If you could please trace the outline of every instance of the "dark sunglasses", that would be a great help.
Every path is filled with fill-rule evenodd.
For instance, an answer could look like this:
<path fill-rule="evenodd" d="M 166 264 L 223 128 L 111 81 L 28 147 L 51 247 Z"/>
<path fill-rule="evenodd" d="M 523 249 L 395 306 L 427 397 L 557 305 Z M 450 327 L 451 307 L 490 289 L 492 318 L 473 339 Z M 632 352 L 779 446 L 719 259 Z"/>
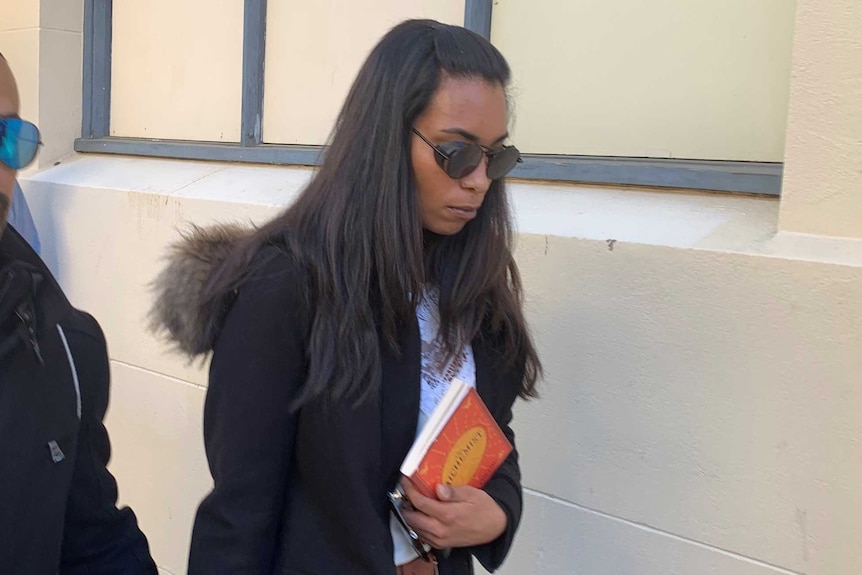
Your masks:
<path fill-rule="evenodd" d="M 434 150 L 437 163 L 447 174 L 450 178 L 457 179 L 464 178 L 478 167 L 482 161 L 483 155 L 487 157 L 487 177 L 493 181 L 502 178 L 514 168 L 517 163 L 522 162 L 519 150 L 513 146 L 505 146 L 498 150 L 492 150 L 475 143 L 469 143 L 458 141 L 435 145 L 414 127 L 412 131 Z"/>
<path fill-rule="evenodd" d="M 17 118 L 0 118 L 0 162 L 15 170 L 22 169 L 33 161 L 41 143 L 39 130 L 34 124 Z"/>

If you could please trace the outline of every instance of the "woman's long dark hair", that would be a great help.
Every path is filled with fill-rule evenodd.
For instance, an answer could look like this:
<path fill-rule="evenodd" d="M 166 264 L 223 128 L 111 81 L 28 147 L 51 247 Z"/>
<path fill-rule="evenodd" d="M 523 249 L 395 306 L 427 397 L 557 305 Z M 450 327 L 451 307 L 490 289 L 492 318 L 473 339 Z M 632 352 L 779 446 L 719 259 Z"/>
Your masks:
<path fill-rule="evenodd" d="M 278 237 L 309 271 L 312 308 L 311 328 L 307 344 L 308 377 L 297 403 L 313 397 L 347 398 L 357 402 L 376 396 L 381 376 L 381 343 L 398 355 L 398 331 L 415 313 L 417 299 L 427 282 L 440 289 L 441 334 L 449 353 L 478 335 L 487 333 L 510 367 L 524 368 L 521 397 L 533 397 L 541 366 L 522 312 L 521 282 L 512 255 L 512 225 L 503 181 L 493 181 L 478 215 L 453 237 L 432 237 L 422 229 L 410 155 L 412 122 L 426 109 L 444 77 L 477 78 L 506 87 L 511 73 L 504 58 L 488 41 L 466 29 L 428 20 L 409 20 L 398 25 L 383 37 L 361 68 L 337 120 L 322 166 L 292 207 L 240 243 L 211 280 L 206 296 L 215 300 L 240 284 L 260 247 Z"/>

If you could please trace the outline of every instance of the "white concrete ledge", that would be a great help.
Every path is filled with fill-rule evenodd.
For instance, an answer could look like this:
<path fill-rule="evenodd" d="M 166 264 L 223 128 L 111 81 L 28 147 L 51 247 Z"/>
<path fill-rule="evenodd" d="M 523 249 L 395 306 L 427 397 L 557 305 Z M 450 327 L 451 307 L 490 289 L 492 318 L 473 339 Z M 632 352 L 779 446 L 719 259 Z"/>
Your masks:
<path fill-rule="evenodd" d="M 516 180 L 508 183 L 519 233 L 605 241 L 615 244 L 625 242 L 669 247 L 702 249 L 862 266 L 862 240 L 818 237 L 803 234 L 775 233 L 779 207 L 777 199 L 739 195 L 529 182 Z M 255 165 L 86 154 L 74 156 L 54 167 L 25 177 L 25 190 L 29 181 L 78 187 L 149 193 L 177 198 L 198 199 L 279 208 L 292 202 L 312 177 L 313 168 Z"/>
<path fill-rule="evenodd" d="M 773 230 L 777 212 L 777 202 L 773 199 L 717 194 L 683 193 L 676 191 L 645 191 L 620 188 L 513 181 L 509 184 L 519 231 L 523 233 L 589 239 L 642 243 L 676 247 L 694 247 L 730 226 L 735 226 L 750 244 Z M 270 206 L 288 205 L 311 179 L 313 169 L 287 166 L 283 167 L 116 156 L 77 155 L 54 167 L 26 177 L 28 181 L 130 192 L 145 192 L 168 196 Z"/>

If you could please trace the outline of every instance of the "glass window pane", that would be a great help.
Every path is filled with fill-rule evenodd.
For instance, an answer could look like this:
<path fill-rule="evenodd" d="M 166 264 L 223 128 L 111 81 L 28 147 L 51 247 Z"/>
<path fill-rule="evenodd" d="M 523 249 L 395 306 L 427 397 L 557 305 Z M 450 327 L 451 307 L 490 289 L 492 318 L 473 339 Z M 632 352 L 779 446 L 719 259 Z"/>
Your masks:
<path fill-rule="evenodd" d="M 516 119 L 512 140 L 522 151 L 535 153 L 763 161 L 782 162 L 787 111 L 795 2 L 791 0 L 701 0 L 509 0 L 493 3 L 492 40 L 505 55 L 513 68 Z"/>
<path fill-rule="evenodd" d="M 243 2 L 239 0 L 149 0 L 145 2 L 122 0 L 113 2 L 112 90 L 111 95 L 111 135 L 148 138 L 238 142 L 240 138 L 243 10 Z"/>
<path fill-rule="evenodd" d="M 367 54 L 385 32 L 400 21 L 409 18 L 430 18 L 449 23 L 464 25 L 465 0 L 356 0 L 348 2 L 337 0 L 314 2 L 290 2 L 286 0 L 269 0 L 267 12 L 267 25 L 263 138 L 265 142 L 314 145 L 325 143 L 348 90 Z"/>

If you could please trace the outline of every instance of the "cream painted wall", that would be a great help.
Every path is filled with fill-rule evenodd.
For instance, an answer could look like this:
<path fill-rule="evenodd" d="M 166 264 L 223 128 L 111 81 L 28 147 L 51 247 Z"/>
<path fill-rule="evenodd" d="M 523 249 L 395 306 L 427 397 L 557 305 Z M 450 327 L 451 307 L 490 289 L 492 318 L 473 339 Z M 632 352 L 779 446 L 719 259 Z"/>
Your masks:
<path fill-rule="evenodd" d="M 775 231 L 779 203 L 757 198 L 524 184 L 512 186 L 520 231 L 517 254 L 528 296 L 528 312 L 549 374 L 541 400 L 517 406 L 515 425 L 522 456 L 526 494 L 524 523 L 503 573 L 615 574 L 840 575 L 862 572 L 862 494 L 857 481 L 862 475 L 862 300 L 862 243 L 845 240 L 832 244 L 789 242 Z M 119 480 L 122 500 L 135 507 L 161 567 L 171 574 L 183 574 L 195 505 L 210 486 L 200 436 L 206 371 L 200 366 L 189 366 L 144 331 L 148 287 L 167 245 L 186 222 L 261 221 L 292 200 L 311 175 L 307 170 L 87 155 L 31 177 L 24 185 L 48 246 L 47 258 L 74 302 L 97 315 L 109 340 L 115 389 L 107 422 L 115 446 L 112 467 Z"/>
<path fill-rule="evenodd" d="M 4 0 L 3 9 L 3 18 L 0 22 L 0 31 L 4 32 L 8 31 L 34 29 L 39 27 L 40 2 L 29 0 Z"/>
<path fill-rule="evenodd" d="M 368 53 L 385 32 L 400 21 L 409 18 L 429 18 L 455 24 L 464 25 L 465 0 L 368 0 L 349 2 L 334 0 L 300 3 L 277 0 L 268 2 L 263 137 L 267 143 L 310 144 L 325 143 L 350 86 Z"/>
<path fill-rule="evenodd" d="M 788 145 L 786 149 L 781 220 L 782 229 L 795 232 L 862 238 L 862 4 L 857 0 L 835 0 L 828 2 L 813 0 L 798 0 L 799 6 L 796 23 L 797 40 L 793 51 L 794 71 L 791 89 Z"/>
<path fill-rule="evenodd" d="M 143 2 L 125 0 L 113 2 L 111 136 L 238 142 L 240 138 L 243 2 L 235 0 L 153 0 Z"/>
<path fill-rule="evenodd" d="M 493 6 L 492 41 L 505 55 L 513 68 L 516 120 L 512 138 L 523 151 L 547 154 L 572 154 L 781 162 L 783 155 L 795 0 L 731 0 L 717 1 L 665 0 L 608 0 L 601 2 L 562 0 L 501 0 Z"/>
<path fill-rule="evenodd" d="M 35 26 L 0 30 L 0 49 L 16 77 L 21 101 L 20 116 L 34 122 L 38 119 L 39 107 L 39 29 L 38 16 Z M 0 24 L 3 28 L 14 23 L 4 23 Z"/>
<path fill-rule="evenodd" d="M 3 0 L 0 28 L 0 51 L 5 55 L 16 77 L 21 98 L 21 116 L 37 124 L 40 128 L 44 144 L 31 170 L 47 167 L 72 153 L 74 139 L 80 135 L 81 127 L 82 53 L 83 0 Z"/>
<path fill-rule="evenodd" d="M 541 400 L 517 406 L 516 425 L 526 488 L 524 521 L 503 574 L 551 573 L 576 574 L 854 575 L 862 571 L 862 417 L 862 300 L 862 241 L 804 234 L 777 231 L 779 202 L 756 198 L 520 183 L 512 186 L 519 229 L 517 254 L 528 294 L 528 313 L 549 372 Z M 309 178 L 308 170 L 117 157 L 84 156 L 26 177 L 23 184 L 44 240 L 46 258 L 75 303 L 98 316 L 109 340 L 113 380 L 108 424 L 115 450 L 111 467 L 119 479 L 121 500 L 134 506 L 164 575 L 183 574 L 195 505 L 210 486 L 200 437 L 206 366 L 188 365 L 145 332 L 144 317 L 150 301 L 147 285 L 160 266 L 160 259 L 182 225 L 228 220 L 263 221 L 292 200 Z M 840 103 L 858 87 L 845 77 L 857 47 L 852 36 L 824 51 L 797 45 L 794 75 L 823 74 L 830 97 Z M 794 216 L 842 220 L 859 206 L 848 202 L 857 183 L 851 178 L 833 178 L 816 211 L 783 204 Z M 817 165 L 800 161 L 805 148 L 798 148 L 788 201 L 820 193 L 820 183 L 804 176 Z M 824 123 L 819 139 L 839 138 L 845 161 L 862 133 L 852 117 L 846 124 Z M 824 14 L 806 2 L 799 14 L 812 27 Z M 790 127 L 788 150 L 808 134 Z M 819 43 L 819 34 L 801 34 L 797 42 Z M 848 22 L 854 22 L 853 5 L 842 5 Z M 804 120 L 805 90 L 795 112 Z"/>

